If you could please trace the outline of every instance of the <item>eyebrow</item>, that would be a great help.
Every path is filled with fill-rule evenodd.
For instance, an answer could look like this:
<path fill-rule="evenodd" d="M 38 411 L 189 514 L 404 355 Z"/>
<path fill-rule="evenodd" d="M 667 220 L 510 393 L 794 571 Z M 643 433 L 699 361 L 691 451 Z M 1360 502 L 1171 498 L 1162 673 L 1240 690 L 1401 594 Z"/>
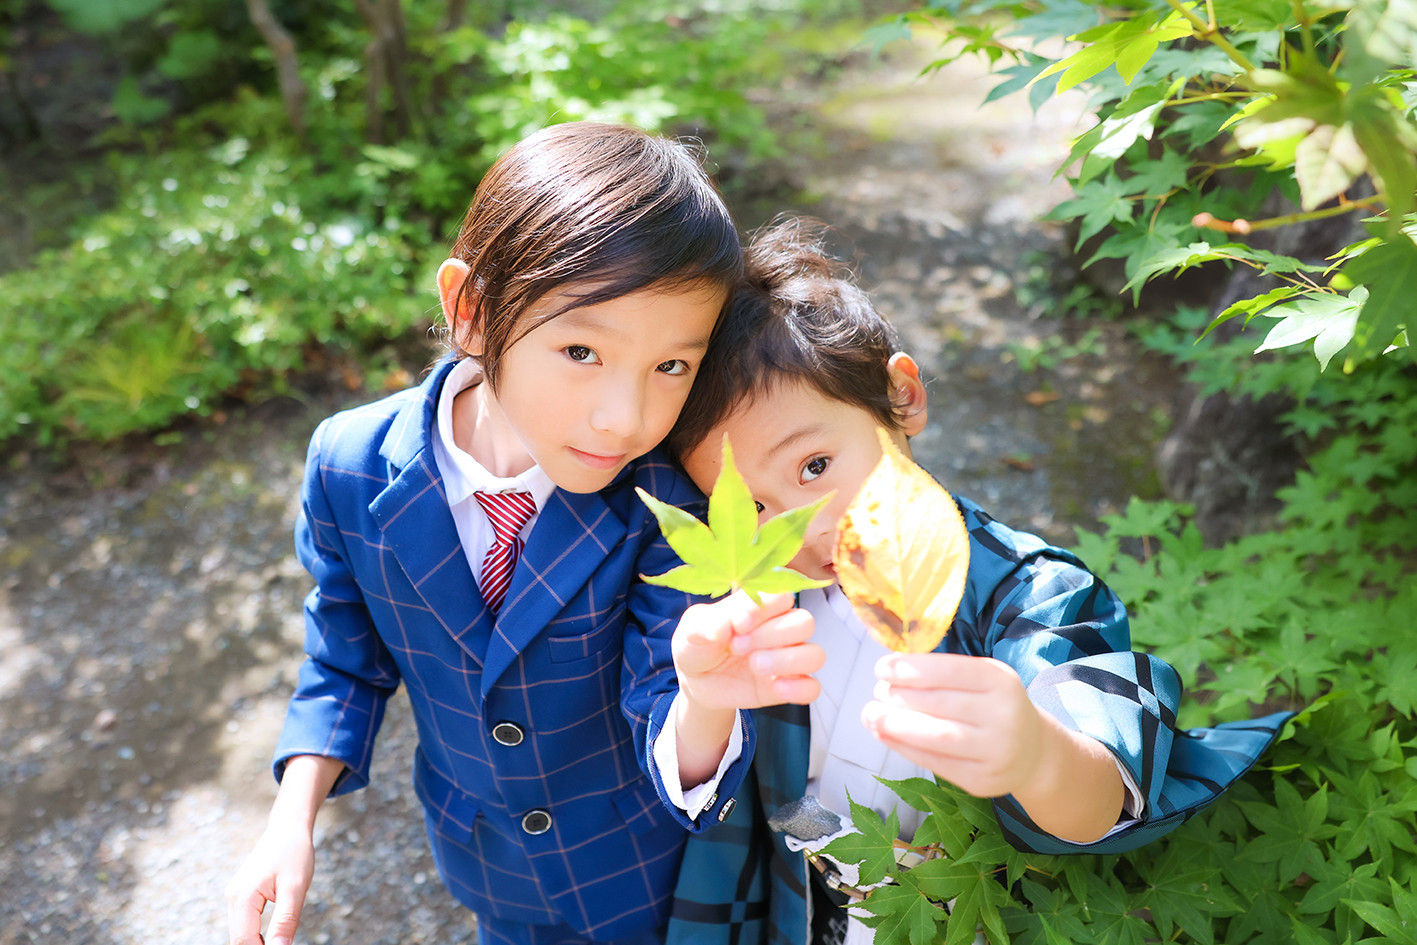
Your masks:
<path fill-rule="evenodd" d="M 617 341 L 627 342 L 636 340 L 628 330 L 622 328 L 610 321 L 588 313 L 586 308 L 578 306 L 567 310 L 550 323 L 568 323 L 572 329 L 584 329 L 601 333 L 610 336 Z M 672 350 L 680 351 L 705 352 L 709 345 L 709 337 L 680 341 L 673 345 Z"/>
<path fill-rule="evenodd" d="M 798 442 L 820 433 L 823 429 L 822 424 L 809 424 L 789 432 L 773 444 L 769 449 L 770 454 L 775 454 L 784 451 Z"/>

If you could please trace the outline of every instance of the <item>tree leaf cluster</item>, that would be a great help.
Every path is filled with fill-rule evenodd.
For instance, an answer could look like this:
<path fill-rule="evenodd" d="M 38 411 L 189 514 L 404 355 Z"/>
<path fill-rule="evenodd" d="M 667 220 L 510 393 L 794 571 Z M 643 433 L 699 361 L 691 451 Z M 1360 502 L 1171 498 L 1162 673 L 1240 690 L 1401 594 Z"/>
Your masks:
<path fill-rule="evenodd" d="M 1081 533 L 1076 550 L 1129 605 L 1135 644 L 1175 665 L 1187 686 L 1178 724 L 1186 728 L 1236 720 L 1285 707 L 1299 711 L 1275 747 L 1215 804 L 1158 841 L 1125 855 L 1042 856 L 1015 851 L 1002 840 L 987 802 L 928 780 L 890 783 L 903 802 L 928 813 L 912 843 L 939 846 L 946 856 L 904 874 L 881 854 L 894 826 L 865 809 L 852 808 L 856 821 L 874 821 L 845 853 L 883 866 L 898 882 L 865 900 L 880 945 L 970 939 L 981 928 L 991 943 L 1165 942 L 1237 945 L 1302 942 L 1329 945 L 1417 941 L 1417 694 L 1417 452 L 1417 379 L 1399 364 L 1382 360 L 1354 373 L 1323 376 L 1290 358 L 1296 406 L 1282 421 L 1318 444 L 1291 486 L 1283 490 L 1278 527 L 1217 546 L 1204 542 L 1183 504 L 1134 500 L 1098 533 Z M 960 896 L 952 914 L 931 905 L 932 890 Z M 961 891 L 967 869 L 977 869 L 982 883 L 970 896 Z M 1126 550 L 1139 542 L 1150 551 L 1140 559 Z"/>
<path fill-rule="evenodd" d="M 1117 259 L 1134 302 L 1148 282 L 1197 267 L 1248 267 L 1283 290 L 1236 301 L 1215 321 L 1262 316 L 1275 322 L 1259 350 L 1310 344 L 1322 368 L 1336 361 L 1346 370 L 1384 355 L 1417 360 L 1417 347 L 1409 343 L 1410 297 L 1417 262 L 1417 1 L 1355 0 L 1339 4 L 1259 0 L 1216 0 L 1202 4 L 1157 0 L 1111 5 L 1049 0 L 1029 5 L 983 0 L 939 5 L 892 19 L 897 30 L 926 26 L 943 33 L 946 53 L 932 69 L 963 55 L 980 54 L 996 65 L 1001 81 L 990 95 L 1028 88 L 1034 100 L 1077 87 L 1088 92 L 1097 123 L 1077 138 L 1062 172 L 1075 191 L 1049 217 L 1074 223 L 1087 265 Z M 1271 248 L 1268 231 L 1334 216 L 1365 223 L 1368 232 L 1325 258 L 1305 258 Z M 1274 192 L 1286 195 L 1288 208 L 1275 211 Z"/>

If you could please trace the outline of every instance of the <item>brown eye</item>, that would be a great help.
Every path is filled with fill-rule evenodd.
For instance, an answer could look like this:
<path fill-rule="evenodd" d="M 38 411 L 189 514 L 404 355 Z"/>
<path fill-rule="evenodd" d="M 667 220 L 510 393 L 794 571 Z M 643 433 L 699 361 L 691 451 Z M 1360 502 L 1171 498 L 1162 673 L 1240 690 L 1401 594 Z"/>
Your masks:
<path fill-rule="evenodd" d="M 830 464 L 830 459 L 824 456 L 819 456 L 814 458 L 804 465 L 801 474 L 801 480 L 804 482 L 811 481 L 824 474 Z"/>
<path fill-rule="evenodd" d="M 564 348 L 563 350 L 567 357 L 576 362 L 588 364 L 597 363 L 598 359 L 594 351 L 586 346 L 578 345 L 572 345 Z"/>

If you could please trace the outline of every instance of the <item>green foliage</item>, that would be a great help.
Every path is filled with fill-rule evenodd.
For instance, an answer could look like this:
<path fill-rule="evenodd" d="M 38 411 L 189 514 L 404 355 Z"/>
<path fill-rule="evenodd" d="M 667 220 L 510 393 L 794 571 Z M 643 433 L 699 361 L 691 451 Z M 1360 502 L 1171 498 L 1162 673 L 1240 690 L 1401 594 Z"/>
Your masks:
<path fill-rule="evenodd" d="M 707 525 L 685 511 L 661 501 L 637 487 L 637 493 L 658 519 L 666 541 L 685 563 L 659 576 L 640 576 L 648 583 L 667 586 L 696 595 L 719 596 L 740 588 L 759 604 L 761 594 L 790 593 L 831 583 L 808 578 L 787 566 L 800 549 L 811 521 L 830 499 L 830 494 L 809 505 L 781 513 L 758 526 L 758 512 L 749 489 L 735 466 L 731 446 L 725 435 L 722 447 L 720 471 L 710 496 Z"/>
<path fill-rule="evenodd" d="M 1189 687 L 1177 724 L 1192 728 L 1284 707 L 1302 710 L 1270 754 L 1215 805 L 1161 840 L 1124 856 L 1039 857 L 1012 852 L 980 805 L 947 785 L 892 784 L 903 800 L 928 814 L 912 842 L 945 851 L 926 876 L 966 862 L 981 864 L 995 898 L 961 896 L 953 915 L 927 912 L 923 880 L 887 864 L 897 883 L 865 901 L 880 944 L 969 939 L 981 927 L 991 942 L 1346 943 L 1417 940 L 1417 682 L 1417 640 L 1410 631 L 1417 591 L 1417 389 L 1408 334 L 1417 267 L 1417 123 L 1413 119 L 1417 3 L 1358 0 L 1330 6 L 1292 0 L 1128 1 L 1107 5 L 1060 0 L 1025 3 L 943 0 L 882 24 L 871 37 L 880 42 L 929 27 L 945 37 L 946 53 L 932 69 L 966 53 L 986 56 L 1002 78 L 990 97 L 1027 89 L 1033 102 L 1073 86 L 1090 95 L 1098 122 L 1076 140 L 1065 170 L 1074 193 L 1049 215 L 1074 224 L 1089 262 L 1120 259 L 1133 296 L 1151 279 L 1196 268 L 1247 267 L 1266 277 L 1261 294 L 1237 300 L 1218 316 L 1186 307 L 1133 329 L 1144 345 L 1178 360 L 1204 394 L 1285 395 L 1295 405 L 1280 421 L 1308 455 L 1306 464 L 1283 491 L 1278 528 L 1211 547 L 1178 503 L 1133 501 L 1098 534 L 1081 533 L 1077 550 L 1129 604 L 1135 645 L 1173 663 Z M 1259 235 L 1281 225 L 1366 212 L 1367 237 L 1323 259 L 1281 253 Z M 891 824 L 854 807 L 872 825 L 844 856 L 877 862 Z M 1253 329 L 1223 341 L 1209 330 L 1238 315 Z M 1345 372 L 1319 373 L 1292 352 L 1310 344 L 1321 368 L 1339 361 Z M 1274 191 L 1290 199 L 1294 212 L 1272 217 Z"/>
<path fill-rule="evenodd" d="M 639 7 L 623 6 L 595 23 L 561 13 L 537 22 L 514 22 L 499 39 L 469 28 L 449 35 L 442 42 L 438 56 L 452 65 L 477 63 L 500 79 L 472 92 L 460 105 L 456 118 L 462 131 L 481 143 L 480 160 L 488 162 L 524 136 L 549 122 L 588 119 L 626 122 L 648 129 L 682 129 L 734 144 L 758 159 L 775 154 L 778 146 L 761 110 L 748 102 L 744 88 L 731 78 L 756 73 L 752 50 L 765 39 L 771 18 L 723 15 L 696 25 L 671 17 L 647 18 Z"/>
<path fill-rule="evenodd" d="M 112 33 L 137 20 L 150 16 L 165 4 L 168 0 L 129 0 L 123 3 L 114 3 L 107 0 L 50 0 L 50 4 L 72 27 L 81 32 L 99 34 Z"/>
<path fill-rule="evenodd" d="M 1135 645 L 1166 658 L 1188 683 L 1178 724 L 1188 728 L 1244 718 L 1282 706 L 1302 709 L 1279 743 L 1216 804 L 1166 837 L 1125 856 L 1043 857 L 1015 852 L 1003 844 L 986 802 L 922 781 L 891 783 L 905 802 L 929 813 L 912 842 L 940 845 L 947 858 L 931 862 L 980 865 L 991 897 L 967 900 L 970 913 L 934 911 L 946 941 L 982 925 L 992 942 L 1340 943 L 1417 941 L 1417 377 L 1389 360 L 1372 362 L 1350 375 L 1317 375 L 1291 357 L 1287 367 L 1299 405 L 1283 419 L 1319 444 L 1305 468 L 1282 494 L 1281 528 L 1216 547 L 1207 546 L 1179 504 L 1132 501 L 1102 534 L 1082 533 L 1078 553 L 1129 603 Z M 877 943 L 917 943 L 929 898 L 923 882 L 911 879 L 870 907 L 879 916 Z M 880 857 L 880 842 L 860 843 L 852 858 Z M 1152 551 L 1140 561 L 1122 549 L 1139 538 Z M 853 815 L 877 822 L 866 837 L 890 833 L 873 814 L 853 808 Z"/>
<path fill-rule="evenodd" d="M 1096 355 L 1102 352 L 1103 346 L 1101 329 L 1091 328 L 1075 342 L 1069 342 L 1058 335 L 1048 335 L 1025 342 L 1009 342 L 1006 347 L 1023 372 L 1030 373 L 1040 370 L 1055 370 L 1059 364 L 1084 355 Z"/>
<path fill-rule="evenodd" d="M 586 17 L 541 12 L 504 24 L 490 11 L 468 10 L 487 23 L 444 30 L 442 5 L 403 4 L 408 33 L 404 61 L 412 106 L 408 132 L 370 140 L 369 29 L 347 3 L 271 4 L 295 42 L 301 80 L 308 89 L 304 135 L 297 139 L 276 86 L 274 60 L 239 0 L 144 1 L 52 0 L 49 6 L 111 56 L 113 122 L 98 130 L 89 145 L 109 149 L 96 165 L 76 165 L 68 179 L 92 183 L 57 191 L 93 204 L 81 211 L 54 208 L 55 188 L 40 181 L 11 189 L 13 210 L 48 248 L 31 259 L 6 258 L 0 283 L 0 441 L 15 437 L 41 444 L 159 429 L 182 415 L 206 413 L 228 395 L 256 396 L 279 387 L 319 348 L 359 358 L 390 340 L 424 336 L 437 309 L 431 278 L 485 169 L 511 143 L 549 122 L 583 118 L 626 120 L 654 132 L 702 136 L 711 161 L 755 161 L 775 153 L 777 138 L 747 92 L 796 60 L 794 27 L 810 18 L 794 0 L 767 9 L 728 2 L 711 13 L 686 5 L 590 4 Z"/>
<path fill-rule="evenodd" d="M 252 154 L 238 138 L 202 152 L 172 152 L 162 159 L 116 158 L 111 166 L 121 196 L 117 206 L 86 221 L 70 246 L 41 254 L 32 267 L 0 278 L 0 349 L 7 370 L 0 372 L 0 438 L 25 434 L 44 444 L 76 435 L 105 440 L 136 429 L 157 429 L 184 413 L 206 413 L 236 384 L 264 378 L 267 385 L 300 367 L 312 345 L 356 351 L 429 325 L 426 305 L 410 297 L 433 253 L 427 235 L 389 218 L 377 225 L 367 216 L 308 215 L 298 202 L 300 180 L 314 171 L 300 155 Z"/>
<path fill-rule="evenodd" d="M 1417 264 L 1417 125 L 1413 47 L 1417 42 L 1417 0 L 1358 0 L 1332 5 L 1284 0 L 1217 0 L 1202 5 L 1174 0 L 1139 0 L 1111 5 L 1058 0 L 1022 5 L 1006 0 L 944 0 L 892 19 L 873 34 L 880 40 L 926 28 L 943 34 L 945 54 L 931 69 L 964 55 L 983 54 L 998 68 L 1001 81 L 990 96 L 1030 88 L 1034 99 L 1076 87 L 1088 91 L 1098 122 L 1076 140 L 1065 170 L 1075 195 L 1052 211 L 1051 219 L 1077 222 L 1078 243 L 1090 251 L 1088 262 L 1121 259 L 1134 300 L 1148 281 L 1203 265 L 1246 266 L 1284 286 L 1283 292 L 1237 303 L 1219 318 L 1264 316 L 1278 320 L 1266 348 L 1312 343 L 1322 368 L 1341 354 L 1345 371 L 1388 353 L 1417 359 L 1408 337 L 1410 300 Z M 1273 252 L 1260 243 L 1263 231 L 1325 217 L 1366 213 L 1371 237 L 1342 249 L 1326 261 Z M 1293 199 L 1296 211 L 1275 216 L 1268 198 L 1276 191 Z M 1053 56 L 1040 55 L 1038 39 L 1071 41 Z M 1222 244 L 1208 238 L 1217 231 L 1231 238 Z"/>

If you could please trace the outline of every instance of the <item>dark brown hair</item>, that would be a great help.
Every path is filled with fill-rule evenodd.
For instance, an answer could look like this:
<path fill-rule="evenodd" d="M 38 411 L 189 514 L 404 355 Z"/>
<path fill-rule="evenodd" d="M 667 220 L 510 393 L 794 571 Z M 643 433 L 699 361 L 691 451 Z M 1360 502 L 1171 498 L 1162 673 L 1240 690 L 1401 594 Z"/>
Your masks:
<path fill-rule="evenodd" d="M 755 234 L 745 250 L 745 276 L 722 318 L 678 421 L 665 442 L 670 454 L 679 459 L 698 445 L 744 401 L 762 395 L 776 383 L 789 380 L 807 384 L 829 398 L 864 408 L 883 424 L 897 429 L 902 421 L 890 396 L 889 357 L 900 348 L 894 331 L 852 279 L 848 267 L 823 249 L 824 226 L 814 220 L 785 217 Z"/>
<path fill-rule="evenodd" d="M 488 381 L 496 388 L 501 355 L 528 331 L 576 306 L 601 304 L 653 285 L 731 288 L 742 274 L 742 250 L 732 218 L 694 151 L 685 144 L 625 126 L 574 121 L 545 128 L 512 147 L 490 168 L 478 187 L 450 254 L 470 267 L 459 297 L 482 334 L 483 348 L 479 358 Z M 523 313 L 547 293 L 574 284 L 574 299 L 535 323 L 524 324 Z M 460 326 L 451 326 L 450 337 L 457 355 L 467 356 Z"/>

